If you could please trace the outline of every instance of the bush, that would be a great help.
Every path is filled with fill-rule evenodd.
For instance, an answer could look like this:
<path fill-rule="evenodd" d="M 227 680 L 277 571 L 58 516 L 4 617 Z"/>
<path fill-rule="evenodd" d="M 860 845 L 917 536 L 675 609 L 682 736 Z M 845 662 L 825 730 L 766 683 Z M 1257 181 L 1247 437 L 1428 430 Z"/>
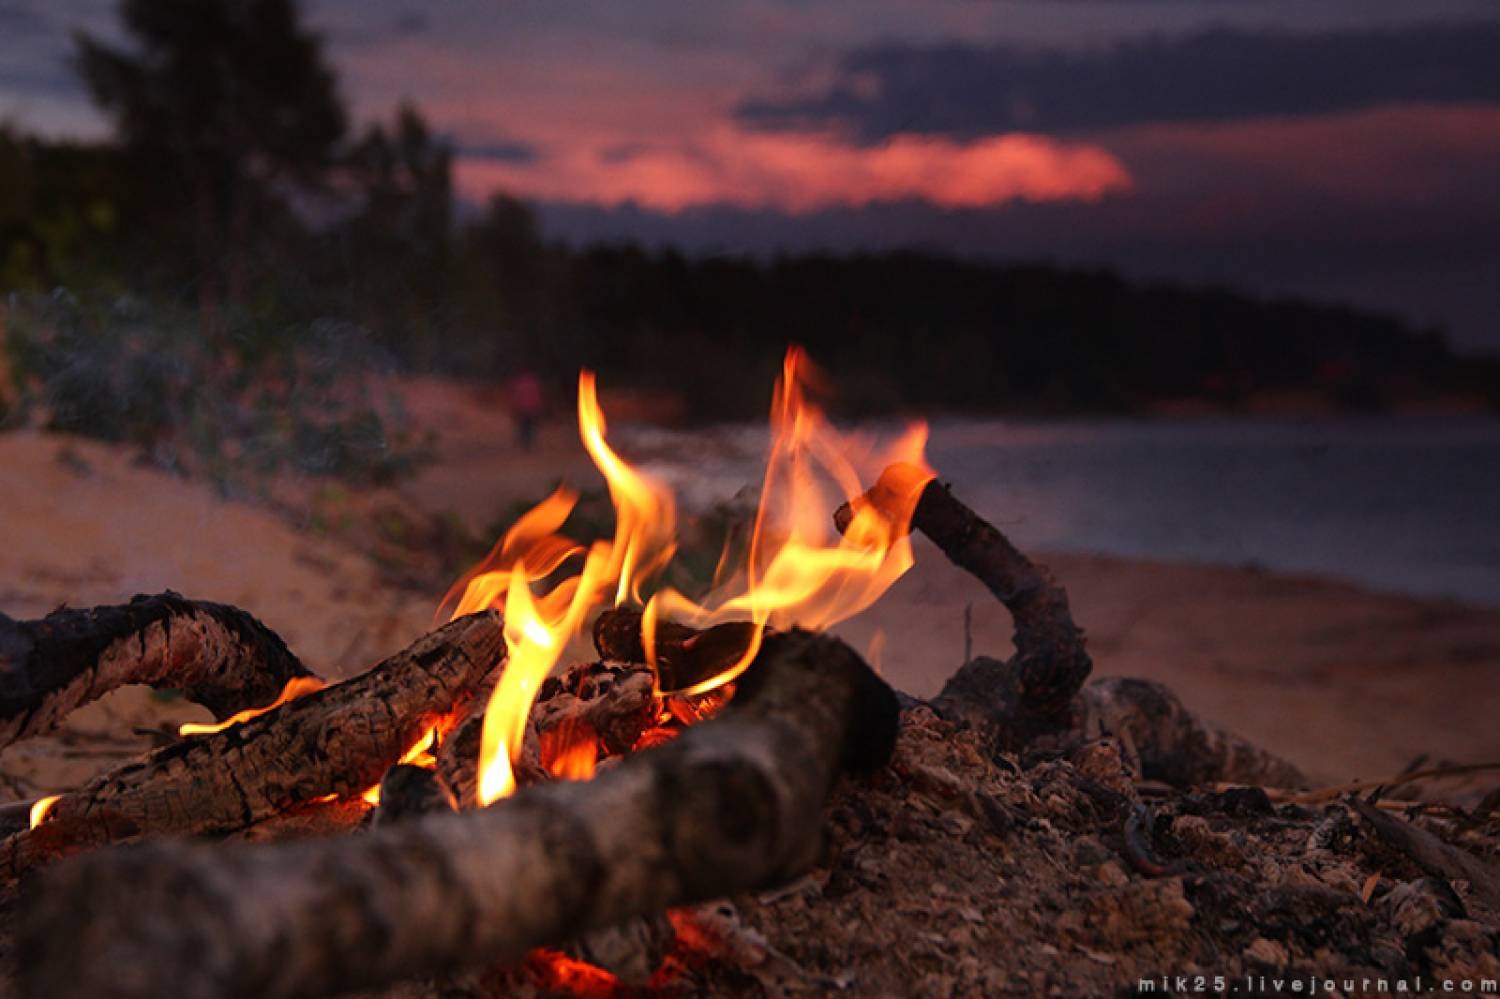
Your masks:
<path fill-rule="evenodd" d="M 185 473 L 206 474 L 226 489 L 244 488 L 269 475 L 290 471 L 364 482 L 389 481 L 409 471 L 422 457 L 396 395 L 389 388 L 392 364 L 356 326 L 326 321 L 295 325 L 240 319 L 219 336 L 206 337 L 192 312 L 126 298 L 88 302 L 61 290 L 48 296 L 12 296 L 3 313 L 12 402 L 9 421 L 140 446 L 157 463 Z"/>

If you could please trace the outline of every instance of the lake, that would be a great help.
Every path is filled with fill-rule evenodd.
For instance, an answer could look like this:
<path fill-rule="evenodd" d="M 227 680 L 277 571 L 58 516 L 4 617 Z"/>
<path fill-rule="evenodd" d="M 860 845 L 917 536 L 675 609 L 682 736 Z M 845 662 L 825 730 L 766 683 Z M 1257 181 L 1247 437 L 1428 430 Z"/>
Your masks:
<path fill-rule="evenodd" d="M 1434 421 L 1278 423 L 1221 421 L 1173 422 L 1135 421 L 1034 424 L 995 421 L 941 420 L 934 423 L 928 453 L 933 465 L 958 495 L 1006 531 L 1024 549 L 1239 564 L 1343 578 L 1380 590 L 1500 605 L 1500 421 Z M 671 435 L 649 433 L 654 466 L 686 490 L 688 503 L 728 495 L 759 476 L 755 466 L 764 445 L 764 429 L 746 428 L 696 434 L 692 451 L 670 446 Z M 662 458 L 669 452 L 698 454 L 690 468 Z M 718 457 L 705 457 L 705 442 Z"/>

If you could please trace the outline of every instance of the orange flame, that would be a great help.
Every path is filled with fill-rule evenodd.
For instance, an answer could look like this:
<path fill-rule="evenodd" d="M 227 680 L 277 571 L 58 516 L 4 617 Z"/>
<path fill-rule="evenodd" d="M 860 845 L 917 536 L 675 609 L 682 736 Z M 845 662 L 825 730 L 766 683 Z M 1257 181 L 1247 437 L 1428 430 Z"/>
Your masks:
<path fill-rule="evenodd" d="M 309 676 L 291 678 L 274 701 L 262 707 L 245 709 L 218 723 L 185 723 L 179 726 L 179 735 L 183 737 L 217 732 L 271 711 L 290 701 L 322 689 L 327 685 L 320 678 Z"/>
<path fill-rule="evenodd" d="M 657 622 L 668 619 L 701 628 L 724 622 L 751 620 L 756 626 L 740 659 L 726 671 L 677 694 L 701 694 L 730 682 L 754 660 L 766 627 L 827 628 L 866 609 L 913 564 L 908 521 L 931 473 L 922 458 L 927 428 L 913 425 L 891 448 L 881 450 L 858 438 L 837 432 L 805 395 L 811 367 L 801 349 L 789 350 L 772 408 L 772 445 L 747 561 L 701 605 L 666 587 L 645 600 L 643 591 L 676 553 L 676 505 L 668 489 L 629 465 L 609 446 L 592 372 L 580 373 L 577 419 L 583 444 L 607 483 L 617 519 L 613 538 L 588 546 L 580 571 L 538 596 L 532 589 L 584 548 L 558 533 L 576 503 L 576 494 L 562 487 L 519 520 L 479 566 L 454 585 L 439 609 L 454 605 L 453 616 L 502 605 L 510 658 L 485 712 L 479 764 L 478 801 L 484 806 L 515 791 L 512 762 L 522 752 L 528 716 L 542 682 L 591 612 L 607 603 L 645 603 L 641 638 L 654 670 Z M 899 463 L 909 468 L 879 505 L 856 502 L 886 466 Z M 853 503 L 854 519 L 841 537 L 832 527 L 831 512 L 844 500 Z"/>
<path fill-rule="evenodd" d="M 32 804 L 29 813 L 29 828 L 34 829 L 42 822 L 60 799 L 62 795 L 52 795 L 41 798 Z"/>
<path fill-rule="evenodd" d="M 867 609 L 914 563 L 908 529 L 918 500 L 932 474 L 923 457 L 927 432 L 925 424 L 915 424 L 890 446 L 880 450 L 856 436 L 839 433 L 805 396 L 811 368 L 803 350 L 789 349 L 771 409 L 772 443 L 743 580 L 722 589 L 703 605 L 668 588 L 654 595 L 643 616 L 643 642 L 649 663 L 655 668 L 655 630 L 662 619 L 702 628 L 747 618 L 757 626 L 740 660 L 723 672 L 680 692 L 699 695 L 733 680 L 754 660 L 766 627 L 826 629 Z M 873 482 L 887 466 L 909 470 L 898 476 L 886 476 L 893 495 L 883 496 L 879 506 L 863 501 L 863 481 Z M 831 513 L 842 501 L 852 504 L 854 518 L 840 537 L 831 525 Z"/>

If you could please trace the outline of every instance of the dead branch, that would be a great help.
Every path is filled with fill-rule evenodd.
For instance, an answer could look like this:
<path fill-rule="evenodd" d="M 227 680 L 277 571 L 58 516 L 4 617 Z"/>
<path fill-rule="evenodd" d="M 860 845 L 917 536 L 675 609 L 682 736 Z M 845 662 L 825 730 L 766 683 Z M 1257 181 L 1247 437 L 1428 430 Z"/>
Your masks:
<path fill-rule="evenodd" d="M 351 797 L 373 785 L 431 728 L 464 709 L 489 672 L 503 663 L 505 646 L 498 613 L 488 612 L 461 618 L 424 637 L 362 675 L 292 701 L 275 710 L 211 734 L 189 738 L 100 777 L 78 791 L 62 796 L 39 826 L 0 841 L 0 878 L 12 879 L 41 862 L 102 845 L 153 836 L 232 832 L 330 796 Z"/>
<path fill-rule="evenodd" d="M 950 560 L 979 579 L 1012 613 L 1016 654 L 1008 661 L 979 656 L 963 664 L 931 703 L 943 716 L 969 724 L 998 752 L 1066 745 L 1070 741 L 1110 734 L 1119 737 L 1142 776 L 1180 785 L 1227 781 L 1285 787 L 1304 784 L 1302 773 L 1286 761 L 1194 715 L 1165 686 L 1142 680 L 1106 677 L 1085 685 L 1092 667 L 1081 630 L 1074 622 L 1065 592 L 1044 569 L 1031 562 L 997 529 L 953 496 L 948 487 L 934 479 L 926 486 L 913 513 L 911 525 L 926 534 Z M 894 483 L 912 480 L 913 468 L 893 465 L 861 500 L 885 511 L 900 490 Z M 854 514 L 847 503 L 835 512 L 835 524 L 844 531 Z"/>
<path fill-rule="evenodd" d="M 153 596 L 137 596 L 128 604 L 81 610 L 61 609 L 40 620 L 17 622 L 0 613 L 0 746 L 47 732 L 78 707 L 128 683 L 181 689 L 188 699 L 209 709 L 219 721 L 238 711 L 272 702 L 291 678 L 312 675 L 269 628 L 244 611 L 222 604 L 188 600 L 171 591 Z"/>
<path fill-rule="evenodd" d="M 1032 563 L 997 529 L 953 496 L 946 485 L 934 479 L 925 487 L 914 511 L 910 525 L 930 538 L 949 559 L 981 581 L 1011 613 L 1014 621 L 1016 655 L 1010 662 L 1017 679 L 1019 704 L 1031 715 L 1042 718 L 1064 715 L 1092 669 L 1081 629 L 1073 621 L 1065 590 L 1054 582 L 1044 569 Z M 883 509 L 883 498 L 900 492 L 888 482 L 910 481 L 914 473 L 908 466 L 894 466 L 886 471 L 863 499 Z M 842 532 L 853 518 L 853 508 L 847 503 L 835 512 L 835 523 Z"/>
<path fill-rule="evenodd" d="M 561 782 L 526 789 L 491 808 L 378 828 L 364 836 L 259 847 L 155 844 L 83 855 L 37 877 L 22 909 L 22 994 L 281 996 L 326 994 L 518 958 L 529 950 L 667 908 L 784 881 L 808 867 L 816 856 L 824 802 L 839 770 L 881 767 L 893 748 L 898 709 L 894 695 L 847 646 L 832 637 L 793 632 L 769 638 L 726 711 L 667 745 L 632 755 L 588 783 Z"/>

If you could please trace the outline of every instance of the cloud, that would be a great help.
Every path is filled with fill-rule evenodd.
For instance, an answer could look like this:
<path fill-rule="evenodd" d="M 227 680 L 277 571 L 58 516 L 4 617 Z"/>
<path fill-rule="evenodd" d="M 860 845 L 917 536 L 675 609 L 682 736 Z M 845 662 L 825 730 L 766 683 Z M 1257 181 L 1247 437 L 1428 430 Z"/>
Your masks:
<path fill-rule="evenodd" d="M 1131 178 L 1119 161 L 1104 149 L 1027 134 L 1008 134 L 963 141 L 927 136 L 893 136 L 874 146 L 856 146 L 828 136 L 756 134 L 719 126 L 689 141 L 642 145 L 624 150 L 613 144 L 599 148 L 574 146 L 550 152 L 545 161 L 534 165 L 494 163 L 459 155 L 459 189 L 472 196 L 501 186 L 534 198 L 594 202 L 611 206 L 631 202 L 659 211 L 676 212 L 700 205 L 723 204 L 803 213 L 834 205 L 855 205 L 916 199 L 951 208 L 992 206 L 1012 201 L 1095 200 L 1130 188 Z"/>
<path fill-rule="evenodd" d="M 455 147 L 458 158 L 479 161 L 515 164 L 527 164 L 535 162 L 541 154 L 536 146 L 525 142 L 510 140 L 500 140 L 491 142 L 473 143 L 460 143 Z"/>
<path fill-rule="evenodd" d="M 866 142 L 913 132 L 968 137 L 1015 130 L 1077 132 L 1148 123 L 1224 121 L 1262 116 L 1319 114 L 1403 102 L 1492 102 L 1500 99 L 1500 20 L 1469 23 L 1428 23 L 1392 28 L 1297 33 L 1223 28 L 1177 36 L 1154 36 L 1082 52 L 956 42 L 932 46 L 889 44 L 856 49 L 840 59 L 831 80 L 813 91 L 741 102 L 736 112 L 741 123 L 768 130 L 840 129 Z"/>
<path fill-rule="evenodd" d="M 547 204 L 542 212 L 548 235 L 576 242 L 635 237 L 653 245 L 675 245 L 695 253 L 864 250 L 916 246 L 964 256 L 1011 260 L 1048 259 L 1076 265 L 1109 265 L 1138 277 L 1224 283 L 1272 294 L 1296 294 L 1398 311 L 1419 320 L 1447 324 L 1460 347 L 1500 350 L 1500 218 L 1500 190 L 1492 181 L 1500 154 L 1500 108 L 1402 106 L 1302 119 L 1266 119 L 1207 126 L 1168 125 L 1137 129 L 1111 143 L 1135 183 L 1130 196 L 1083 201 L 1020 202 L 982 208 L 946 208 L 924 201 L 829 206 L 803 214 L 725 204 L 698 206 L 671 215 L 634 205 Z"/>

